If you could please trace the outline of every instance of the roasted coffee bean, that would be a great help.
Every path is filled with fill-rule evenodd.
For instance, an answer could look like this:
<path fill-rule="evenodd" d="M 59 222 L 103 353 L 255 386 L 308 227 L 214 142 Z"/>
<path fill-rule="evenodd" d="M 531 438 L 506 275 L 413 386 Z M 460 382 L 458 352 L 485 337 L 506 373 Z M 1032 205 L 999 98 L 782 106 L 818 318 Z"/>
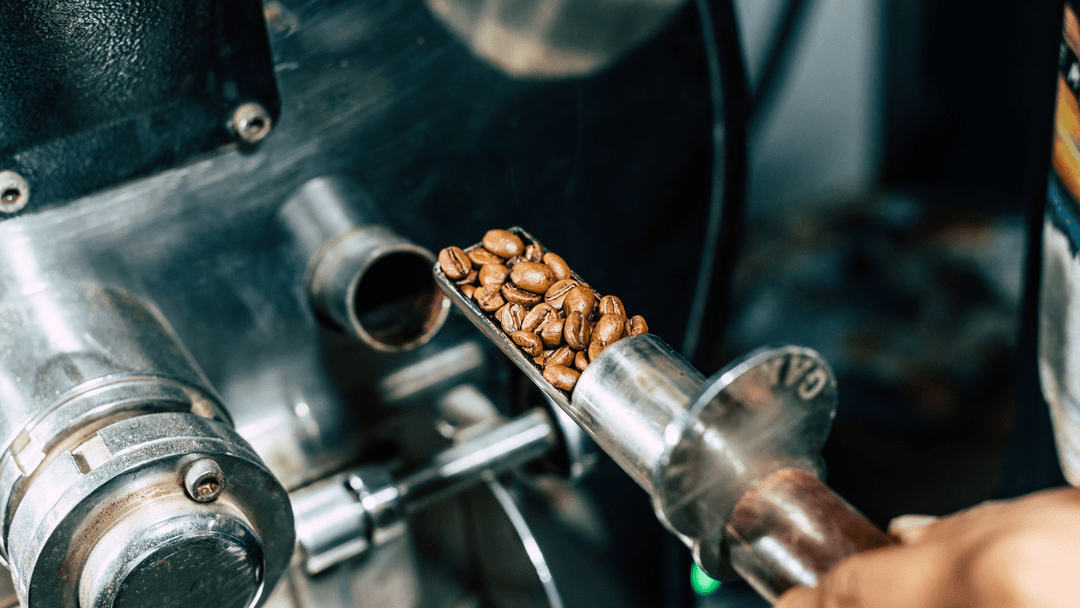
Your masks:
<path fill-rule="evenodd" d="M 574 364 L 575 352 L 568 347 L 564 345 L 553 351 L 547 358 L 545 363 L 545 367 L 549 365 L 558 365 L 566 367 L 570 367 Z"/>
<path fill-rule="evenodd" d="M 510 271 L 507 267 L 501 264 L 484 264 L 480 269 L 478 277 L 480 285 L 489 285 L 502 286 L 506 281 L 509 275 Z"/>
<path fill-rule="evenodd" d="M 527 306 L 534 306 L 542 301 L 542 296 L 531 292 L 520 289 L 509 283 L 502 284 L 501 291 L 504 298 L 508 301 L 518 303 Z"/>
<path fill-rule="evenodd" d="M 504 259 L 493 253 L 481 247 L 476 247 L 465 252 L 474 266 L 479 267 L 486 265 L 495 264 L 500 265 L 504 263 Z"/>
<path fill-rule="evenodd" d="M 595 358 L 609 345 L 603 342 L 594 340 L 589 345 L 587 350 L 588 356 L 589 361 L 595 360 Z"/>
<path fill-rule="evenodd" d="M 591 325 L 581 312 L 570 312 L 564 322 L 563 331 L 563 336 L 568 346 L 575 351 L 580 351 L 586 349 L 590 341 L 592 329 Z"/>
<path fill-rule="evenodd" d="M 445 275 L 452 280 L 459 280 L 466 277 L 472 269 L 472 264 L 470 260 L 460 248 L 452 246 L 440 251 L 438 258 L 440 267 Z"/>
<path fill-rule="evenodd" d="M 627 328 L 626 333 L 630 336 L 634 336 L 642 334 L 647 334 L 649 330 L 648 326 L 643 317 L 639 315 L 636 315 L 627 321 Z"/>
<path fill-rule="evenodd" d="M 473 297 L 479 307 L 484 311 L 490 313 L 495 312 L 505 304 L 505 301 L 501 295 L 498 287 L 492 286 L 482 286 L 475 289 Z"/>
<path fill-rule="evenodd" d="M 525 259 L 531 262 L 542 262 L 544 254 L 541 247 L 536 243 L 531 243 L 526 246 L 524 255 Z"/>
<path fill-rule="evenodd" d="M 587 355 L 585 351 L 577 351 L 575 357 L 574 361 L 574 365 L 579 371 L 583 371 L 589 366 L 589 361 Z"/>
<path fill-rule="evenodd" d="M 529 355 L 534 357 L 540 355 L 543 350 L 542 340 L 535 333 L 522 331 L 517 331 L 510 336 L 513 342 Z"/>
<path fill-rule="evenodd" d="M 523 256 L 516 256 L 511 258 L 505 262 L 506 266 L 511 269 L 520 262 L 527 261 Z"/>
<path fill-rule="evenodd" d="M 619 298 L 615 296 L 608 295 L 600 299 L 599 304 L 599 310 L 601 315 L 616 314 L 625 317 L 626 313 L 625 307 Z M 481 283 L 483 283 L 483 279 L 481 277 Z"/>
<path fill-rule="evenodd" d="M 487 231 L 482 240 L 482 243 L 485 249 L 495 254 L 504 258 L 509 258 L 522 255 L 525 251 L 525 247 L 521 238 L 508 231 L 499 229 Z"/>
<path fill-rule="evenodd" d="M 476 287 L 472 285 L 461 285 L 460 288 L 461 292 L 468 298 L 472 299 Z"/>
<path fill-rule="evenodd" d="M 506 334 L 511 334 L 521 330 L 521 323 L 526 313 L 525 307 L 517 303 L 507 303 L 497 311 L 495 317 L 499 320 L 503 330 Z"/>
<path fill-rule="evenodd" d="M 624 316 L 617 314 L 605 314 L 599 320 L 594 327 L 591 339 L 592 343 L 599 341 L 609 345 L 620 339 L 623 335 L 627 320 Z"/>
<path fill-rule="evenodd" d="M 543 373 L 544 379 L 557 388 L 566 391 L 571 391 L 574 387 L 580 375 L 577 371 L 567 367 L 556 365 L 545 366 Z"/>
<path fill-rule="evenodd" d="M 543 262 L 552 270 L 555 275 L 557 280 L 564 280 L 572 278 L 572 274 L 571 270 L 565 261 L 561 257 L 556 254 L 550 252 L 543 255 Z"/>
<path fill-rule="evenodd" d="M 587 319 L 593 310 L 595 305 L 596 300 L 593 290 L 589 287 L 585 285 L 578 285 L 571 290 L 566 296 L 564 301 L 563 308 L 567 315 L 573 312 L 580 312 Z"/>
<path fill-rule="evenodd" d="M 459 286 L 468 285 L 475 285 L 477 281 L 478 277 L 478 272 L 474 269 L 469 272 L 465 277 L 455 282 L 455 284 Z"/>
<path fill-rule="evenodd" d="M 525 331 L 534 331 L 541 325 L 552 321 L 560 317 L 559 312 L 547 303 L 539 303 L 530 309 L 522 323 L 521 329 Z"/>
<path fill-rule="evenodd" d="M 541 354 L 533 358 L 533 361 L 537 366 L 544 367 L 547 359 L 547 356 L 542 353 Z"/>
<path fill-rule="evenodd" d="M 558 318 L 541 325 L 537 328 L 537 332 L 540 336 L 545 346 L 552 348 L 559 346 L 563 341 L 564 323 L 564 319 Z"/>
<path fill-rule="evenodd" d="M 510 280 L 519 288 L 538 294 L 543 295 L 556 281 L 553 271 L 543 263 L 525 261 L 517 264 L 510 270 Z"/>
<path fill-rule="evenodd" d="M 545 293 L 544 298 L 546 302 L 556 309 L 562 310 L 566 295 L 576 287 L 580 285 L 578 281 L 571 279 L 564 279 L 556 282 Z"/>

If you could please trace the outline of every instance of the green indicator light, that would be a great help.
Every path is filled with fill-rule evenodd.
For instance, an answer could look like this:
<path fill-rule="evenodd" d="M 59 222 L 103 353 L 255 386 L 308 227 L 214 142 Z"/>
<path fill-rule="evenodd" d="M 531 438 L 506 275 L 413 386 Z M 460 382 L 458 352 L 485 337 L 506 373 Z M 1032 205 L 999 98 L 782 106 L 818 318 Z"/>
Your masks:
<path fill-rule="evenodd" d="M 702 596 L 706 596 L 711 594 L 717 590 L 721 585 L 720 581 L 715 580 L 710 577 L 695 563 L 692 567 L 690 579 L 693 590 L 698 594 Z"/>

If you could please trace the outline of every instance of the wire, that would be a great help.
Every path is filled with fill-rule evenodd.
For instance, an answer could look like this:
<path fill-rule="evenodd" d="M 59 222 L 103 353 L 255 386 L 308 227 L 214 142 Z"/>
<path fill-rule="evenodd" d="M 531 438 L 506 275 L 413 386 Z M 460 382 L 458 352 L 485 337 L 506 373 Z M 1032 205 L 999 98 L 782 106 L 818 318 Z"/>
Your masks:
<path fill-rule="evenodd" d="M 682 354 L 698 368 L 707 371 L 722 339 L 722 335 L 730 310 L 730 295 L 745 212 L 747 169 L 747 122 L 750 106 L 748 79 L 732 0 L 718 0 L 715 20 L 708 0 L 696 0 L 706 54 L 713 116 L 712 132 L 713 154 L 710 201 L 701 261 L 682 350 Z"/>

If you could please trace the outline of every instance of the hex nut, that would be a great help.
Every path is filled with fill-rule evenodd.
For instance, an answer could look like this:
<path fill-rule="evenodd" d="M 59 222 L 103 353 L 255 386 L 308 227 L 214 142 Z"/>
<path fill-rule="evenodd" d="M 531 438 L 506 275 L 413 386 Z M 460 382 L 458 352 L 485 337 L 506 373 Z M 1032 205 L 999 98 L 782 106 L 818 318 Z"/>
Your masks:
<path fill-rule="evenodd" d="M 202 458 L 190 464 L 187 468 L 184 475 L 184 487 L 189 497 L 196 502 L 205 503 L 215 501 L 224 490 L 226 483 L 224 474 L 217 462 L 209 458 Z"/>
<path fill-rule="evenodd" d="M 13 171 L 0 171 L 0 213 L 14 213 L 20 211 L 28 204 L 30 191 L 28 184 L 22 176 Z"/>
<path fill-rule="evenodd" d="M 248 144 L 256 144 L 262 141 L 270 134 L 273 124 L 272 118 L 262 105 L 254 102 L 241 104 L 234 112 L 230 124 L 233 131 L 240 140 Z"/>

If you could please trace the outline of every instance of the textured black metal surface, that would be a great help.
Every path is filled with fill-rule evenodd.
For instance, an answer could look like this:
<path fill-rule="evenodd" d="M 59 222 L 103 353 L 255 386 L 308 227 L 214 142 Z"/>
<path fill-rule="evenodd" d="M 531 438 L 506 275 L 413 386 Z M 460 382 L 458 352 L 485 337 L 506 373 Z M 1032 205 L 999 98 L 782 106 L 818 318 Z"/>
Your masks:
<path fill-rule="evenodd" d="M 19 172 L 29 183 L 32 198 L 23 213 L 38 211 L 130 178 L 163 169 L 230 141 L 226 121 L 232 108 L 244 101 L 260 101 L 276 119 L 278 106 L 260 2 L 254 0 L 173 2 L 166 0 L 8 0 L 0 13 L 0 168 Z"/>

